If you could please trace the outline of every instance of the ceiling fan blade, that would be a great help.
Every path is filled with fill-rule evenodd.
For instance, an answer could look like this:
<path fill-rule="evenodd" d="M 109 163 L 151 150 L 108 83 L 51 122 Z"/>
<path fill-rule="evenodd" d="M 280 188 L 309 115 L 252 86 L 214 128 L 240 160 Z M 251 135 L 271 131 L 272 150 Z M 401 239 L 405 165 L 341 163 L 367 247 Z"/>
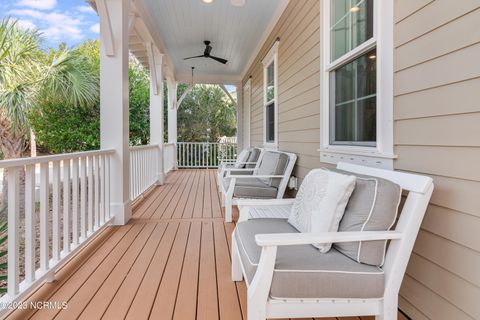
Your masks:
<path fill-rule="evenodd" d="M 209 58 L 213 59 L 223 64 L 225 64 L 229 61 L 228 60 L 221 58 L 213 56 L 209 56 Z"/>
<path fill-rule="evenodd" d="M 199 56 L 195 56 L 184 58 L 184 60 L 186 60 L 196 58 L 206 57 L 204 56 L 206 55 L 197 55 Z"/>

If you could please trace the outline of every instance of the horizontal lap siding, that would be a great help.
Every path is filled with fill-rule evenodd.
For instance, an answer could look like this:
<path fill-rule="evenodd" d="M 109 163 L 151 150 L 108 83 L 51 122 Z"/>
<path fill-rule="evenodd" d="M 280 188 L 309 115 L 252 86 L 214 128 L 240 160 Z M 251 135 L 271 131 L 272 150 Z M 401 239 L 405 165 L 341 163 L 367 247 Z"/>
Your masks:
<path fill-rule="evenodd" d="M 480 170 L 480 65 L 477 60 L 480 55 L 480 0 L 451 1 L 447 0 L 395 0 L 394 119 L 395 152 L 399 156 L 395 163 L 395 169 L 428 174 L 434 178 L 436 188 L 433 195 L 414 249 L 401 290 L 400 308 L 414 319 L 480 319 L 480 272 Z"/>
<path fill-rule="evenodd" d="M 276 38 L 280 37 L 278 65 L 279 98 L 279 124 L 278 133 L 280 150 L 293 152 L 297 154 L 298 158 L 294 171 L 294 175 L 300 178 L 300 183 L 309 170 L 320 166 L 318 150 L 319 146 L 320 104 L 320 85 L 319 81 L 320 55 L 320 5 L 318 0 L 304 0 L 300 1 L 291 1 L 279 20 L 251 66 L 243 82 L 245 83 L 251 75 L 252 96 L 251 115 L 251 141 L 253 146 L 263 146 L 263 66 L 261 61 L 274 43 Z"/>

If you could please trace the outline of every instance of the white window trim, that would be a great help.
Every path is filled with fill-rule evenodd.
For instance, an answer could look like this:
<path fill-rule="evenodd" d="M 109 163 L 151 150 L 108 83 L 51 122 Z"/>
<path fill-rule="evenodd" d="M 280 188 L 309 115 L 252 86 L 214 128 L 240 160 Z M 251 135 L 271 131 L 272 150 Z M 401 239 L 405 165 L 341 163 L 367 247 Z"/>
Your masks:
<path fill-rule="evenodd" d="M 262 61 L 263 67 L 263 92 L 264 90 L 263 99 L 263 143 L 265 148 L 269 149 L 278 150 L 278 56 L 279 40 L 276 41 Z M 266 121 L 267 117 L 266 115 L 267 97 L 267 67 L 273 62 L 274 64 L 274 112 L 275 116 L 274 127 L 274 142 L 267 142 L 267 125 Z"/>
<path fill-rule="evenodd" d="M 251 104 L 252 106 L 251 99 L 251 78 L 249 78 L 245 84 L 243 88 L 243 96 L 244 94 L 243 103 L 243 118 L 244 124 L 243 131 L 244 129 L 243 136 L 243 140 L 244 138 L 243 144 L 244 148 L 249 148 L 251 145 Z M 248 102 L 247 104 L 247 99 L 245 99 L 245 94 L 248 93 Z"/>
<path fill-rule="evenodd" d="M 330 0 L 322 0 L 321 10 L 322 14 L 322 31 L 320 35 L 320 43 L 323 57 L 320 68 L 321 97 L 320 150 L 320 161 L 328 163 L 349 162 L 378 167 L 393 169 L 393 161 L 396 157 L 393 151 L 393 0 L 374 0 L 374 26 L 373 37 L 335 61 L 330 62 Z M 356 146 L 334 145 L 330 144 L 330 120 L 329 73 L 354 56 L 367 52 L 376 47 L 377 55 L 377 137 L 376 146 Z"/>

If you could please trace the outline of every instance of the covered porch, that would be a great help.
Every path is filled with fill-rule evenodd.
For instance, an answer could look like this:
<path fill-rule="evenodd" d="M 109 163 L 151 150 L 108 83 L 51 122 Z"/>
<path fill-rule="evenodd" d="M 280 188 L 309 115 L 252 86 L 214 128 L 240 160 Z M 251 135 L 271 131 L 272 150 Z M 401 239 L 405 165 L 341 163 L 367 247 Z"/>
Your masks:
<path fill-rule="evenodd" d="M 25 299 L 26 303 L 35 302 L 50 303 L 50 307 L 37 309 L 29 308 L 17 310 L 7 315 L 7 319 L 190 319 L 246 319 L 247 293 L 245 282 L 232 282 L 230 265 L 231 235 L 235 225 L 231 223 L 225 223 L 215 182 L 215 170 L 194 169 L 175 171 L 168 176 L 164 185 L 152 188 L 148 194 L 134 205 L 132 219 L 125 226 L 108 226 L 93 238 L 74 256 L 55 272 L 55 281 L 42 284 Z M 366 320 L 374 317 L 350 317 L 338 319 L 351 320 Z M 61 302 L 67 302 L 68 308 L 61 308 Z M 399 319 L 406 319 L 400 312 Z M 331 320 L 337 318 L 321 318 Z"/>

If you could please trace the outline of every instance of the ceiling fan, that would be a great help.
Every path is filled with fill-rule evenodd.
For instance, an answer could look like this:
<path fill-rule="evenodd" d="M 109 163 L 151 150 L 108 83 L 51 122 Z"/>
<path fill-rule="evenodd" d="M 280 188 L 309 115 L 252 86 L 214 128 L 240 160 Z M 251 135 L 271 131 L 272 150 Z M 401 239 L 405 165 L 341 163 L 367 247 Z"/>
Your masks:
<path fill-rule="evenodd" d="M 187 60 L 197 58 L 210 58 L 214 60 L 223 64 L 225 64 L 229 61 L 228 60 L 221 58 L 213 56 L 210 54 L 212 50 L 212 46 L 210 46 L 211 41 L 205 40 L 204 43 L 206 47 L 203 54 L 201 55 L 184 58 L 184 60 Z"/>

